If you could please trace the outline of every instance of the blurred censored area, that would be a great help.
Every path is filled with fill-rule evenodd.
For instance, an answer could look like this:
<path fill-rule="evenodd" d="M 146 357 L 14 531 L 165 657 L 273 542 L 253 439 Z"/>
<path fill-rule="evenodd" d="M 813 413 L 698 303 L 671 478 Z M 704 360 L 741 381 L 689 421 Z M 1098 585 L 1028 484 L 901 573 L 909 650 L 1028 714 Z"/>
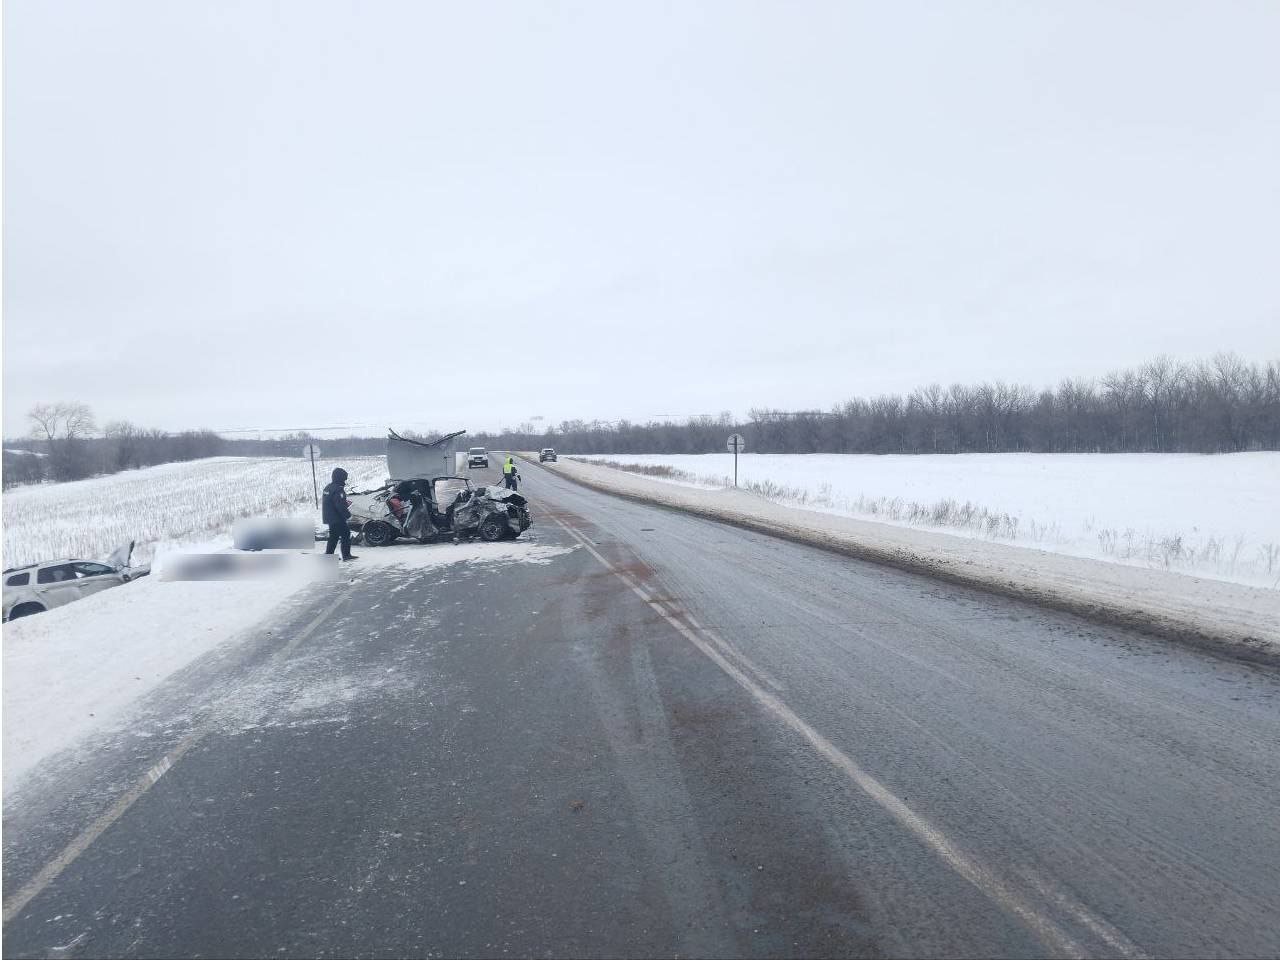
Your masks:
<path fill-rule="evenodd" d="M 251 554 L 233 551 L 222 552 L 167 553 L 158 558 L 156 567 L 161 581 L 229 581 L 284 580 L 300 582 L 334 582 L 339 580 L 337 556 L 320 553 L 290 553 L 271 551 Z"/>
<path fill-rule="evenodd" d="M 314 525 L 306 519 L 292 518 L 273 518 L 259 517 L 237 520 L 233 526 L 233 545 L 237 550 L 256 551 L 272 549 L 305 550 L 312 548 L 319 536 Z"/>

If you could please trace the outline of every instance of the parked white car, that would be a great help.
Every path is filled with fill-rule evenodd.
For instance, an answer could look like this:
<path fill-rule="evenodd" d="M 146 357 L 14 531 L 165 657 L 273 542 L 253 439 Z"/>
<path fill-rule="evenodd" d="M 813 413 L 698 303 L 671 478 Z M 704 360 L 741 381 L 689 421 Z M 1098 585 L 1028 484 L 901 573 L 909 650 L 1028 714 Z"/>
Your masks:
<path fill-rule="evenodd" d="M 7 621 L 39 613 L 149 574 L 150 566 L 134 567 L 130 565 L 133 542 L 115 551 L 105 562 L 73 559 L 56 560 L 3 570 L 3 620 Z"/>

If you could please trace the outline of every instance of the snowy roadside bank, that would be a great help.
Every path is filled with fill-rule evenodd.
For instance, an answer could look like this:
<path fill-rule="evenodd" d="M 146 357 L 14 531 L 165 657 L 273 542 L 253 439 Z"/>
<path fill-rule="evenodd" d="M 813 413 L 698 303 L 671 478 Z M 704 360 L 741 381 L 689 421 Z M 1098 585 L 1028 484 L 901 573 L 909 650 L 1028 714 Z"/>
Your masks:
<path fill-rule="evenodd" d="M 259 626 L 269 629 L 296 614 L 299 606 L 312 606 L 318 612 L 349 585 L 347 580 L 386 579 L 389 594 L 400 576 L 456 564 L 478 566 L 545 562 L 568 549 L 525 541 L 394 546 L 363 552 L 357 561 L 340 569 L 345 581 L 313 587 L 286 582 L 167 582 L 152 576 L 4 626 L 3 659 L 3 793 L 8 798 L 45 759 L 76 746 L 87 737 L 127 726 L 131 708 L 180 670 L 200 658 L 234 646 L 240 636 Z"/>
<path fill-rule="evenodd" d="M 542 466 L 599 491 L 681 510 L 918 573 L 1179 640 L 1212 646 L 1246 658 L 1280 661 L 1280 591 L 1199 578 L 1180 573 L 1155 570 L 854 519 L 848 517 L 779 505 L 740 490 L 710 490 L 674 485 L 590 463 L 568 460 Z"/>
<path fill-rule="evenodd" d="M 1078 454 L 1074 453 L 1001 453 L 945 455 L 743 454 L 740 459 L 740 486 L 778 504 L 871 521 L 1193 575 L 1275 589 L 1280 587 L 1280 513 L 1276 489 L 1280 474 L 1280 452 L 1245 452 L 1208 455 L 1181 453 Z M 727 454 L 640 454 L 623 456 L 582 455 L 577 458 L 683 486 L 720 489 L 731 485 L 724 471 L 733 463 Z"/>

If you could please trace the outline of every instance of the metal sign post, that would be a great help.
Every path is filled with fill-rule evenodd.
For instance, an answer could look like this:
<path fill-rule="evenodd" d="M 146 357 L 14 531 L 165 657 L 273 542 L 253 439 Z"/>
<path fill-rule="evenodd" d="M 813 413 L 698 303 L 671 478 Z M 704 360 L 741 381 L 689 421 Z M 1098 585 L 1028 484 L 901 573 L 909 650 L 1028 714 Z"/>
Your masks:
<path fill-rule="evenodd" d="M 313 478 L 313 492 L 315 499 L 315 506 L 319 509 L 318 488 L 316 469 L 316 459 L 321 453 L 318 445 L 314 443 L 309 443 L 304 446 L 303 453 L 303 457 L 310 459 Z"/>
<path fill-rule="evenodd" d="M 727 440 L 727 451 L 731 452 L 734 456 L 734 486 L 737 487 L 738 483 L 738 456 L 745 448 L 745 439 L 739 434 L 734 432 Z"/>

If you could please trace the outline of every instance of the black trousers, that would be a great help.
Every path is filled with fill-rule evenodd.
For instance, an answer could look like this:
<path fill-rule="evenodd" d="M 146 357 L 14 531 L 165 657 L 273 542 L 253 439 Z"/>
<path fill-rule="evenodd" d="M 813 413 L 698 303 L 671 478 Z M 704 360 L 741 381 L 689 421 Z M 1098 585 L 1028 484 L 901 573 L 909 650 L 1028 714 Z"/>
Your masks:
<path fill-rule="evenodd" d="M 351 555 L 350 548 L 350 527 L 345 521 L 338 523 L 330 523 L 326 550 L 326 554 L 332 554 L 339 541 L 341 542 L 342 558 L 346 559 Z"/>

